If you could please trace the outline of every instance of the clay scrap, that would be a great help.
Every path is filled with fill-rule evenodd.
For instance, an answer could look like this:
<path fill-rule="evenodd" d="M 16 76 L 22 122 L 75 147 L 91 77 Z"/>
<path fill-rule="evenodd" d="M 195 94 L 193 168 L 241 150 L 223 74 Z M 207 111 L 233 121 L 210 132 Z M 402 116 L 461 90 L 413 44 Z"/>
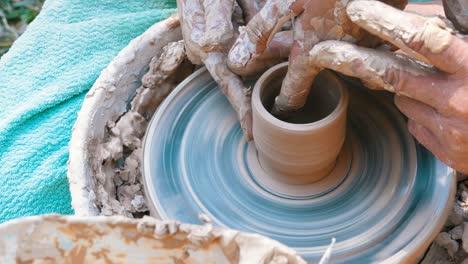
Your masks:
<path fill-rule="evenodd" d="M 170 69 L 174 64 L 185 65 L 184 51 L 181 43 L 171 44 L 175 51 L 166 50 L 164 63 L 158 64 L 158 58 L 163 57 L 164 47 L 171 43 L 180 41 L 182 37 L 178 16 L 172 16 L 167 19 L 157 23 L 151 27 L 141 35 L 130 42 L 102 72 L 86 96 L 73 129 L 71 140 L 69 145 L 70 157 L 68 164 L 68 177 L 72 199 L 72 206 L 77 215 L 85 216 L 105 214 L 119 214 L 131 216 L 133 211 L 137 214 L 144 214 L 145 210 L 141 188 L 138 183 L 139 143 L 144 132 L 144 126 L 145 120 L 157 105 L 149 106 L 147 104 L 160 101 L 183 76 L 183 71 L 178 79 L 178 73 L 171 73 Z M 161 69 L 161 74 L 152 72 L 148 74 L 161 81 L 161 91 L 152 91 L 153 80 L 147 80 L 149 84 L 142 87 L 142 77 L 147 73 L 151 61 L 154 56 L 153 69 Z M 150 100 L 143 100 L 145 94 L 160 95 Z M 134 128 L 119 129 L 125 123 L 138 126 Z M 117 199 L 128 197 L 124 202 L 125 206 Z M 140 94 L 135 96 L 137 88 Z M 104 204 L 108 207 L 103 211 Z M 124 115 L 131 110 L 130 114 Z"/>

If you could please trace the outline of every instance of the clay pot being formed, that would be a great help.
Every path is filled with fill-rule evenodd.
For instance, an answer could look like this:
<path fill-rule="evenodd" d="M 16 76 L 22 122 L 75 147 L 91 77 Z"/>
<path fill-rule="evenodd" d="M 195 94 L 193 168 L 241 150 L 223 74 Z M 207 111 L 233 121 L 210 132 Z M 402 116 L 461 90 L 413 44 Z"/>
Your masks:
<path fill-rule="evenodd" d="M 333 72 L 327 70 L 320 73 L 315 79 L 305 107 L 284 121 L 273 116 L 269 111 L 273 105 L 274 99 L 278 94 L 289 65 L 285 62 L 274 66 L 262 75 L 255 85 L 252 96 L 253 126 L 253 134 L 260 164 L 267 173 L 278 180 L 292 184 L 312 183 L 321 179 L 328 175 L 334 167 L 335 162 L 345 140 L 347 108 L 349 98 L 346 86 Z"/>

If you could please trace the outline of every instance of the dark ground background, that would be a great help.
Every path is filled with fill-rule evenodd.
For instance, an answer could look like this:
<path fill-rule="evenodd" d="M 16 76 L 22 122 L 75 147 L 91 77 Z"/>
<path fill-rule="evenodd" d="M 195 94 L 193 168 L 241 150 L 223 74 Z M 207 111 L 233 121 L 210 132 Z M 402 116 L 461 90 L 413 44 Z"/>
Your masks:
<path fill-rule="evenodd" d="M 39 12 L 42 4 L 45 0 L 0 0 L 0 57 L 5 53 L 6 53 L 14 41 L 25 31 L 27 26 L 36 16 Z"/>

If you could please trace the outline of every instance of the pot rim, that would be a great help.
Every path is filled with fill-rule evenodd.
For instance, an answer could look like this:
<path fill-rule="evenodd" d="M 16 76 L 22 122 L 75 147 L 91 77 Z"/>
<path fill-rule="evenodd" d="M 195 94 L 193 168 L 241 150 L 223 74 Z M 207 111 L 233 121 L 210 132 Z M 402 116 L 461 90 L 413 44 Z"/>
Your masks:
<path fill-rule="evenodd" d="M 337 88 L 339 90 L 340 98 L 338 103 L 335 107 L 332 112 L 325 117 L 317 121 L 309 123 L 301 124 L 290 123 L 279 119 L 275 117 L 269 112 L 265 108 L 260 98 L 260 92 L 261 92 L 263 83 L 275 72 L 288 66 L 288 62 L 283 62 L 272 67 L 265 72 L 261 76 L 255 84 L 252 94 L 252 109 L 258 112 L 260 117 L 271 124 L 277 127 L 285 130 L 301 132 L 315 130 L 318 128 L 327 126 L 330 124 L 346 112 L 349 101 L 349 95 L 346 84 L 332 71 L 327 71 L 339 84 Z"/>

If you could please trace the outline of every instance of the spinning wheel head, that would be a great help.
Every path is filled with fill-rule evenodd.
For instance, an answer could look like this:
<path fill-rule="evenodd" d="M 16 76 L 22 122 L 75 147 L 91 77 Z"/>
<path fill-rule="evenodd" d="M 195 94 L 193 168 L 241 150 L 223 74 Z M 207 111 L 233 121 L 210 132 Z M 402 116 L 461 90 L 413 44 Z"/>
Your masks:
<path fill-rule="evenodd" d="M 443 226 L 449 210 L 454 193 L 456 180 L 451 169 L 446 166 L 413 140 L 406 127 L 406 121 L 393 104 L 391 96 L 350 84 L 346 128 L 346 140 L 333 168 L 327 177 L 307 185 L 293 185 L 276 180 L 258 162 L 256 145 L 245 140 L 234 112 L 218 87 L 205 69 L 200 69 L 181 83 L 164 102 L 154 116 L 148 128 L 144 145 L 143 164 L 145 191 L 152 214 L 163 219 L 171 219 L 191 223 L 199 223 L 198 215 L 202 213 L 210 217 L 214 224 L 239 230 L 265 235 L 292 247 L 307 260 L 317 262 L 334 236 L 337 240 L 331 258 L 333 263 L 372 263 L 388 261 L 392 263 L 412 262 L 421 255 Z"/>

